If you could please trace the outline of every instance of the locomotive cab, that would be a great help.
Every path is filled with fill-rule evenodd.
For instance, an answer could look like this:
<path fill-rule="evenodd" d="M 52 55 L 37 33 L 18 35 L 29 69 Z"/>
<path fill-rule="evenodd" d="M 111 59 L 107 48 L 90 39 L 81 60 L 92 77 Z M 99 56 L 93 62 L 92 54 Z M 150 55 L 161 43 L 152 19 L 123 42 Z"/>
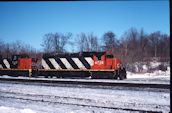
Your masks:
<path fill-rule="evenodd" d="M 37 60 L 33 58 L 31 58 L 26 54 L 23 54 L 19 55 L 14 55 L 12 56 L 12 60 L 13 66 L 14 64 L 16 68 L 19 69 L 36 69 L 36 66 Z"/>
<path fill-rule="evenodd" d="M 125 79 L 126 77 L 126 72 L 125 68 L 122 68 L 121 61 L 120 59 L 116 58 L 114 58 L 114 54 L 111 50 L 110 52 L 108 51 L 106 52 L 104 53 L 106 54 L 98 55 L 93 55 L 93 59 L 94 63 L 92 67 L 91 65 L 91 69 L 95 69 L 106 70 L 114 70 L 114 78 L 117 79 L 117 78 L 121 79 Z"/>
<path fill-rule="evenodd" d="M 93 55 L 93 57 L 94 65 L 90 68 L 93 69 L 110 69 L 119 70 L 120 68 L 120 61 L 121 63 L 120 59 L 114 58 L 114 53 L 112 52 L 108 52 L 108 50 L 105 54 L 99 55 Z"/>

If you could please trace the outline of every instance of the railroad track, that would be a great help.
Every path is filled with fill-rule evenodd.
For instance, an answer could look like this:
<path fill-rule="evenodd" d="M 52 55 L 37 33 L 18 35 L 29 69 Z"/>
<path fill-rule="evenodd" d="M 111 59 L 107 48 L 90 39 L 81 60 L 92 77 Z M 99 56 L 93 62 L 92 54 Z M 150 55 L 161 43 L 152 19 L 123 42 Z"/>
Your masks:
<path fill-rule="evenodd" d="M 150 110 L 137 109 L 129 108 L 125 108 L 127 107 L 123 108 L 119 107 L 108 106 L 98 105 L 94 103 L 98 101 L 96 101 L 91 99 L 82 98 L 70 97 L 57 96 L 51 95 L 47 95 L 31 94 L 27 94 L 16 92 L 8 92 L 0 91 L 0 98 L 6 99 L 10 99 L 21 100 L 35 102 L 42 102 L 52 104 L 56 104 L 69 105 L 76 106 L 96 108 L 101 109 L 114 110 L 118 110 L 134 112 L 145 113 L 162 113 L 162 111 Z M 72 101 L 70 100 L 80 101 L 80 103 L 74 103 L 76 102 L 71 103 Z M 147 105 L 149 106 L 153 106 L 154 108 L 158 105 Z M 167 107 L 165 106 L 158 106 L 161 107 Z M 145 105 L 147 104 L 142 104 L 142 106 Z M 102 103 L 101 101 L 97 103 Z M 94 104 L 89 104 L 89 103 L 93 103 Z M 133 104 L 131 103 L 126 103 L 129 104 Z M 62 99 L 63 101 L 60 100 Z M 139 104 L 138 102 L 137 104 Z"/>
<path fill-rule="evenodd" d="M 19 82 L 30 83 L 28 82 L 35 83 L 44 83 L 59 84 L 69 84 L 84 85 L 99 86 L 114 86 L 129 87 L 145 88 L 153 88 L 166 89 L 170 89 L 170 85 L 168 84 L 151 84 L 145 83 L 147 84 L 143 83 L 122 83 L 118 82 L 114 83 L 115 82 L 111 83 L 113 82 L 102 82 L 84 81 L 66 80 L 49 80 L 35 79 L 31 79 L 15 78 L 0 78 L 1 81 L 12 81 Z"/>

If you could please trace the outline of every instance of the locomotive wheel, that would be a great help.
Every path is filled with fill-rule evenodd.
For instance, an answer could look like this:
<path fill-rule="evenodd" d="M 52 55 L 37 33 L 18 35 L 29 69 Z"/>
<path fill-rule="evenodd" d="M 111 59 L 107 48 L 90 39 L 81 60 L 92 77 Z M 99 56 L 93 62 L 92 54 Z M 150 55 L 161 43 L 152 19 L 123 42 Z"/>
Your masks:
<path fill-rule="evenodd" d="M 94 75 L 92 72 L 91 77 L 91 79 L 96 79 L 95 73 Z"/>
<path fill-rule="evenodd" d="M 122 75 L 120 75 L 119 79 L 122 80 L 126 78 Z"/>
<path fill-rule="evenodd" d="M 126 79 L 126 72 L 125 68 L 124 68 L 120 70 L 119 77 L 120 80 Z"/>
<path fill-rule="evenodd" d="M 112 78 L 114 79 L 118 79 L 118 77 L 116 76 L 114 77 Z"/>
<path fill-rule="evenodd" d="M 119 72 L 118 71 L 114 71 L 113 78 L 111 79 L 116 79 L 116 81 L 119 77 Z"/>

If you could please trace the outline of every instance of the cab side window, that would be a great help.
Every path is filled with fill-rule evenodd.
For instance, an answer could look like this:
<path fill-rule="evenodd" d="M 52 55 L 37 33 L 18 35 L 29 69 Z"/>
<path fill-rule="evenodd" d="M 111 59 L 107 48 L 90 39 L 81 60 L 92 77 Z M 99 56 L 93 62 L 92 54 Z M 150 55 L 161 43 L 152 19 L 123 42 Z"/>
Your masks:
<path fill-rule="evenodd" d="M 97 60 L 102 60 L 101 56 L 97 56 Z"/>
<path fill-rule="evenodd" d="M 113 55 L 107 55 L 106 58 L 113 58 Z"/>

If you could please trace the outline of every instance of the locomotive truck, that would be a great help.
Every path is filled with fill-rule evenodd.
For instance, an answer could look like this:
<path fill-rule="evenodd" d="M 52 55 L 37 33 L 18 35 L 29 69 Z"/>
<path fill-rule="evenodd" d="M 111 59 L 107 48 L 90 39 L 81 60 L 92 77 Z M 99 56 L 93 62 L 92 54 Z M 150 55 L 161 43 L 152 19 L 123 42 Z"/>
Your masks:
<path fill-rule="evenodd" d="M 50 55 L 52 54 L 47 54 L 41 55 L 41 63 L 39 63 L 38 59 L 35 59 L 31 58 L 27 55 L 13 55 L 11 59 L 5 58 L 0 58 L 0 75 L 19 76 L 37 77 L 41 76 L 48 77 L 52 77 L 54 76 L 58 78 L 73 77 L 90 77 L 93 79 L 121 79 L 126 79 L 126 71 L 124 67 L 123 67 L 120 59 L 116 58 L 114 58 L 114 52 L 110 51 L 105 51 L 107 52 L 83 52 L 68 54 L 70 53 L 60 54 L 56 54 Z"/>

